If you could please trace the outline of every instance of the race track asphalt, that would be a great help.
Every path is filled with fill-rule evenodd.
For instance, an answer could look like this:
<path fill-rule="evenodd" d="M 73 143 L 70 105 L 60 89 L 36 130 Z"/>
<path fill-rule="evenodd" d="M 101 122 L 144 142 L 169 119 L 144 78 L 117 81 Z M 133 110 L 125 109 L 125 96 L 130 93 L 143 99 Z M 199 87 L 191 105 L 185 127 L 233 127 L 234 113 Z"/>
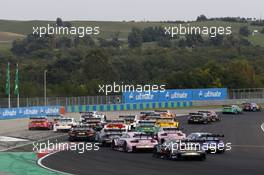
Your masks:
<path fill-rule="evenodd" d="M 204 161 L 175 161 L 153 158 L 151 153 L 126 153 L 114 151 L 107 148 L 102 148 L 98 151 L 90 151 L 80 154 L 74 151 L 62 151 L 47 157 L 41 161 L 43 165 L 52 169 L 72 174 L 95 175 L 160 175 L 162 174 L 167 175 L 171 174 L 182 175 L 221 175 L 264 175 L 264 132 L 261 128 L 262 123 L 264 123 L 264 112 L 248 112 L 241 115 L 222 115 L 222 121 L 206 125 L 188 125 L 185 116 L 179 117 L 181 124 L 187 134 L 191 132 L 198 132 L 202 131 L 225 135 L 225 142 L 232 142 L 232 150 L 223 154 L 207 155 L 207 159 Z"/>

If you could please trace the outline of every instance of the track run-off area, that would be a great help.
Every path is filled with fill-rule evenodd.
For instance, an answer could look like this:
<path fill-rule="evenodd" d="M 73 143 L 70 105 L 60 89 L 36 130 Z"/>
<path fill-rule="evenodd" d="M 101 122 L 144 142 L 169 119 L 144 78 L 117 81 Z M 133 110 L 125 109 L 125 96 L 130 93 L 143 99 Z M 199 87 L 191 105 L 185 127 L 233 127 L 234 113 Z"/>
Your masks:
<path fill-rule="evenodd" d="M 182 116 L 178 117 L 181 127 L 186 134 L 193 132 L 209 132 L 217 134 L 224 134 L 224 141 L 232 143 L 232 149 L 223 154 L 209 154 L 205 161 L 194 161 L 189 160 L 177 161 L 165 160 L 152 157 L 152 153 L 127 153 L 114 151 L 106 147 L 101 148 L 97 151 L 87 151 L 82 154 L 75 151 L 63 151 L 44 157 L 39 163 L 50 170 L 72 174 L 95 175 L 104 175 L 108 174 L 123 175 L 158 175 L 163 174 L 192 175 L 194 174 L 213 175 L 264 175 L 264 131 L 263 127 L 264 119 L 264 112 L 245 112 L 240 115 L 226 115 L 220 114 L 222 118 L 222 121 L 204 125 L 191 125 L 187 124 L 187 116 Z"/>

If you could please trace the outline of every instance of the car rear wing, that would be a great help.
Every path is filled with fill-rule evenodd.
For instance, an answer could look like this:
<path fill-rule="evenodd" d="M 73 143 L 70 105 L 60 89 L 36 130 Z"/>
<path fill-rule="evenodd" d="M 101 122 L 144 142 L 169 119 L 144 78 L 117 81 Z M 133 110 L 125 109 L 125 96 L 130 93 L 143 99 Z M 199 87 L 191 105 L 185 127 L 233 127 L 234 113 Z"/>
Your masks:
<path fill-rule="evenodd" d="M 201 113 L 189 113 L 190 116 L 195 117 L 202 117 L 204 115 Z"/>
<path fill-rule="evenodd" d="M 151 124 L 155 125 L 156 121 L 144 120 L 140 120 L 139 119 L 138 124 Z"/>
<path fill-rule="evenodd" d="M 100 122 L 101 120 L 101 118 L 89 117 L 87 118 L 82 119 L 85 120 L 87 122 Z"/>
<path fill-rule="evenodd" d="M 223 133 L 222 135 L 218 134 L 208 134 L 206 135 L 202 135 L 202 137 L 216 137 L 217 138 L 224 137 Z"/>
<path fill-rule="evenodd" d="M 166 110 L 154 110 L 154 112 L 159 113 L 168 113 L 170 111 Z"/>
<path fill-rule="evenodd" d="M 210 111 L 198 111 L 198 113 L 206 113 L 207 114 L 212 112 Z"/>
<path fill-rule="evenodd" d="M 122 123 L 109 123 L 105 125 L 105 128 L 112 129 L 119 129 L 126 128 L 126 125 Z"/>
<path fill-rule="evenodd" d="M 124 120 L 122 119 L 115 119 L 111 120 L 106 120 L 106 123 L 124 123 Z"/>
<path fill-rule="evenodd" d="M 141 140 L 142 137 L 153 138 L 154 138 L 155 134 L 151 133 L 138 133 L 134 134 L 133 138 L 139 137 Z"/>
<path fill-rule="evenodd" d="M 129 119 L 135 119 L 136 117 L 136 115 L 123 115 L 118 117 L 120 118 L 118 119 L 124 119 L 122 120 Z"/>

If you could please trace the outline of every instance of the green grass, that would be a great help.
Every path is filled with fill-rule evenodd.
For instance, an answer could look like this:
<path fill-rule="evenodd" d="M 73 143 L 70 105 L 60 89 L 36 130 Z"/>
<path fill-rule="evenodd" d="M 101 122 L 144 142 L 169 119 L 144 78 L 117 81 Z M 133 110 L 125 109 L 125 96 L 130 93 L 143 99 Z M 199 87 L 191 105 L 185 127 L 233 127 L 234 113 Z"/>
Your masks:
<path fill-rule="evenodd" d="M 12 43 L 10 42 L 0 42 L 0 51 L 10 49 L 12 45 Z"/>

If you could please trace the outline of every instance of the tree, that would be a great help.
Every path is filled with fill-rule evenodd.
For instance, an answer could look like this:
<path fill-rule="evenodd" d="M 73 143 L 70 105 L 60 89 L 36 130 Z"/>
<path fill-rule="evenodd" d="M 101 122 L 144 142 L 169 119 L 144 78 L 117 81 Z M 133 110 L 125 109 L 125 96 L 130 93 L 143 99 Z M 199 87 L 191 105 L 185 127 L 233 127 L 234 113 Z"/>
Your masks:
<path fill-rule="evenodd" d="M 210 37 L 210 41 L 213 45 L 218 46 L 222 45 L 223 43 L 223 39 L 224 39 L 223 35 L 218 34 L 214 37 Z"/>
<path fill-rule="evenodd" d="M 264 27 L 261 31 L 262 34 L 264 34 Z"/>
<path fill-rule="evenodd" d="M 95 46 L 95 42 L 91 36 L 87 35 L 86 35 L 82 38 L 81 38 L 78 36 L 75 37 L 74 42 L 75 47 L 82 45 L 83 46 L 89 47 L 93 47 Z"/>
<path fill-rule="evenodd" d="M 207 17 L 206 16 L 202 14 L 203 15 L 198 16 L 196 20 L 197 21 L 206 21 L 207 19 Z"/>
<path fill-rule="evenodd" d="M 65 36 L 60 38 L 59 38 L 57 42 L 58 49 L 59 48 L 67 48 L 65 47 L 69 48 L 72 47 L 72 42 L 71 38 L 69 38 Z"/>
<path fill-rule="evenodd" d="M 249 26 L 242 26 L 241 28 L 240 26 L 239 33 L 240 35 L 245 36 L 246 36 L 246 37 L 250 35 L 250 31 L 248 27 Z"/>
<path fill-rule="evenodd" d="M 121 43 L 119 39 L 119 36 L 120 32 L 116 32 L 112 34 L 111 45 L 111 46 L 116 47 L 120 47 Z"/>
<path fill-rule="evenodd" d="M 251 45 L 250 41 L 246 40 L 248 39 L 241 38 L 240 41 L 240 45 L 247 46 Z"/>
<path fill-rule="evenodd" d="M 130 48 L 140 47 L 142 45 L 143 39 L 141 33 L 141 31 L 137 28 L 132 28 L 132 31 L 129 33 L 128 38 L 128 43 Z"/>
<path fill-rule="evenodd" d="M 69 28 L 73 27 L 71 26 L 73 25 L 69 22 L 67 21 L 63 23 L 63 26 Z"/>
<path fill-rule="evenodd" d="M 56 20 L 56 22 L 57 26 L 62 27 L 63 26 L 63 22 L 61 18 L 58 17 Z"/>
<path fill-rule="evenodd" d="M 201 45 L 203 43 L 203 39 L 201 35 L 199 34 L 190 34 L 186 35 L 186 40 L 185 42 L 186 46 L 191 47 L 195 47 Z"/>

